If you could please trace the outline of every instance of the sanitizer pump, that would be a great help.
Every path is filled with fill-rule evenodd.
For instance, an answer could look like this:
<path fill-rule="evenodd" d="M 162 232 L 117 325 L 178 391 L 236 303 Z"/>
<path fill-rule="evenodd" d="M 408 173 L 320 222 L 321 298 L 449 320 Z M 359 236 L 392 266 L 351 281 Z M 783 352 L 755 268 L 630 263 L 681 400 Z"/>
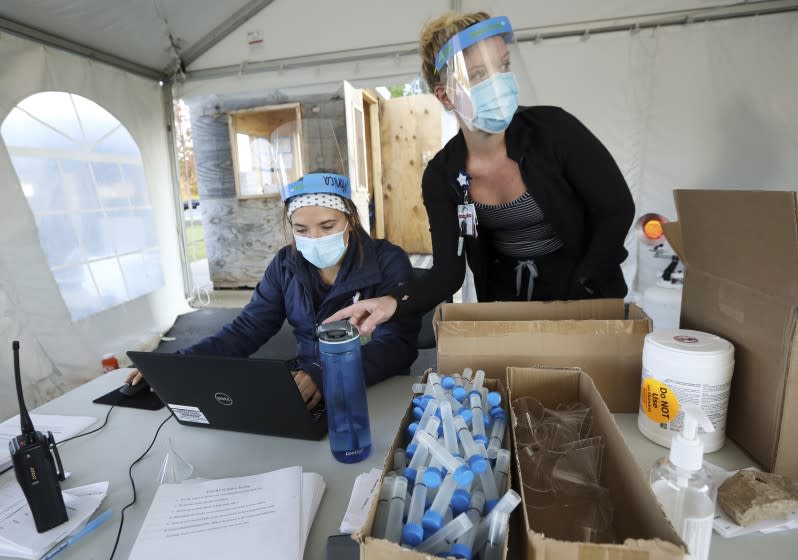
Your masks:
<path fill-rule="evenodd" d="M 663 458 L 656 462 L 651 471 L 650 478 L 652 488 L 667 517 L 688 547 L 688 555 L 684 557 L 693 560 L 708 560 L 713 526 L 717 488 L 708 473 L 703 467 L 703 457 L 704 445 L 698 433 L 699 427 L 706 432 L 713 432 L 714 428 L 708 417 L 697 405 L 685 405 L 683 409 L 685 415 L 684 430 L 673 437 L 669 456 Z"/>

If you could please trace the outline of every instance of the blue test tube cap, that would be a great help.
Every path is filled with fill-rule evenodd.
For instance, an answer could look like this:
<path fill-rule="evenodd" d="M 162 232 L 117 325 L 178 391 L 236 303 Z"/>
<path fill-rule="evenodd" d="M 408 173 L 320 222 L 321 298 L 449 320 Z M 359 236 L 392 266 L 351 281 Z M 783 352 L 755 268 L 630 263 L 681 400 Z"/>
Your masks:
<path fill-rule="evenodd" d="M 501 406 L 495 406 L 491 408 L 490 407 L 489 413 L 491 417 L 495 420 L 497 418 L 501 417 L 506 419 L 506 414 Z"/>
<path fill-rule="evenodd" d="M 438 488 L 441 484 L 443 479 L 443 474 L 438 468 L 434 467 L 427 467 L 424 473 L 423 478 L 423 482 L 428 489 Z"/>
<path fill-rule="evenodd" d="M 467 486 L 473 482 L 474 474 L 467 466 L 462 465 L 455 470 L 453 474 L 453 477 L 457 485 L 458 486 L 463 487 Z"/>
<path fill-rule="evenodd" d="M 476 390 L 471 390 L 468 394 L 469 399 L 471 395 L 475 394 L 480 396 L 481 398 L 481 394 L 480 391 Z"/>
<path fill-rule="evenodd" d="M 455 517 L 467 510 L 470 503 L 471 497 L 470 493 L 463 489 L 457 488 L 454 492 L 451 499 L 450 504 L 452 508 L 453 514 Z"/>
<path fill-rule="evenodd" d="M 412 422 L 414 423 L 409 424 L 407 428 L 407 437 L 412 440 L 418 428 L 418 423 L 416 422 Z"/>
<path fill-rule="evenodd" d="M 411 402 L 414 406 L 421 407 L 422 405 L 422 398 L 420 397 L 414 397 Z"/>
<path fill-rule="evenodd" d="M 415 443 L 411 443 L 409 444 L 408 444 L 405 451 L 406 451 L 406 457 L 411 460 L 413 456 L 418 446 L 419 445 Z"/>
<path fill-rule="evenodd" d="M 444 389 L 452 389 L 456 384 L 455 379 L 451 376 L 444 376 L 441 380 L 441 384 Z"/>
<path fill-rule="evenodd" d="M 471 548 L 467 545 L 463 543 L 454 543 L 449 551 L 449 555 L 458 558 L 468 560 L 472 560 L 472 553 Z"/>
<path fill-rule="evenodd" d="M 487 402 L 490 407 L 498 406 L 501 402 L 501 397 L 500 393 L 494 391 L 490 391 L 487 396 Z"/>
<path fill-rule="evenodd" d="M 490 415 L 491 414 L 483 414 L 483 422 L 485 430 L 489 430 L 490 428 L 491 423 L 492 419 Z"/>
<path fill-rule="evenodd" d="M 473 413 L 472 412 L 469 408 L 465 408 L 461 414 L 460 415 L 466 423 L 468 425 L 470 425 L 472 421 L 473 417 Z"/>
<path fill-rule="evenodd" d="M 488 437 L 482 434 L 478 434 L 473 436 L 474 441 L 477 442 L 481 442 L 485 445 L 486 449 L 489 443 Z"/>
<path fill-rule="evenodd" d="M 413 416 L 416 420 L 420 420 L 423 415 L 424 411 L 421 407 L 417 406 L 413 408 Z"/>
<path fill-rule="evenodd" d="M 408 467 L 405 467 L 403 473 L 404 477 L 408 479 L 408 482 L 415 484 L 417 473 L 417 469 L 412 468 Z"/>
<path fill-rule="evenodd" d="M 412 546 L 416 546 L 424 540 L 424 530 L 421 525 L 414 523 L 409 523 L 404 526 L 402 534 L 402 543 Z"/>
<path fill-rule="evenodd" d="M 429 531 L 433 533 L 439 531 L 443 524 L 443 518 L 440 513 L 432 509 L 428 509 L 428 510 L 424 512 L 422 522 L 424 529 Z"/>
<path fill-rule="evenodd" d="M 499 501 L 498 499 L 489 499 L 491 500 L 486 500 L 485 505 L 485 515 L 489 514 Z"/>
<path fill-rule="evenodd" d="M 471 469 L 473 473 L 479 474 L 483 472 L 487 471 L 490 466 L 489 462 L 484 458 L 478 455 L 472 457 L 473 461 L 470 460 L 469 463 Z"/>
<path fill-rule="evenodd" d="M 455 399 L 461 402 L 467 397 L 467 392 L 465 388 L 461 386 L 455 386 L 452 390 L 452 394 Z"/>

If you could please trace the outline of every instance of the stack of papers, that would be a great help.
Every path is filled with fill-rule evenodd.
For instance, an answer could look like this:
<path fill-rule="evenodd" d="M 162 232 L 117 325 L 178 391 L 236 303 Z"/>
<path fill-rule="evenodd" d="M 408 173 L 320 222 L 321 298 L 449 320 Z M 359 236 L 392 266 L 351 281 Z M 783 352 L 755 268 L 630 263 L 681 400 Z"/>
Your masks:
<path fill-rule="evenodd" d="M 794 529 L 798 529 L 798 511 L 793 512 L 789 518 L 764 521 L 747 526 L 740 526 L 733 519 L 727 515 L 721 506 L 717 503 L 715 517 L 713 523 L 714 530 L 724 538 L 732 538 L 757 532 L 766 534 Z M 738 471 L 728 471 L 716 465 L 705 461 L 705 467 L 718 487 L 725 479 L 734 475 Z M 749 466 L 749 470 L 758 470 Z"/>
<path fill-rule="evenodd" d="M 99 506 L 107 493 L 108 482 L 102 482 L 62 491 L 68 515 L 68 521 L 44 533 L 38 533 L 29 507 L 13 472 L 7 472 L 0 479 L 0 556 L 8 556 L 29 559 L 40 558 L 61 541 L 81 528 Z"/>
<path fill-rule="evenodd" d="M 52 432 L 56 442 L 60 442 L 81 432 L 96 421 L 95 417 L 30 414 L 31 419 L 35 429 L 46 435 L 48 431 Z M 9 452 L 8 441 L 21 433 L 19 414 L 0 424 L 0 469 L 0 473 L 10 468 L 12 464 Z"/>
<path fill-rule="evenodd" d="M 378 491 L 379 484 L 383 469 L 373 468 L 369 472 L 358 475 L 353 485 L 353 489 L 348 506 L 339 529 L 343 533 L 353 533 L 362 527 L 366 521 L 373 501 Z"/>
<path fill-rule="evenodd" d="M 214 480 L 188 481 L 178 484 L 163 484 L 158 488 L 130 555 L 130 560 L 148 560 L 152 558 L 185 557 L 195 560 L 239 557 L 244 558 L 260 557 L 268 549 L 270 557 L 290 560 L 302 558 L 309 531 L 325 489 L 323 478 L 315 473 L 303 473 L 302 467 L 296 466 L 252 476 Z"/>

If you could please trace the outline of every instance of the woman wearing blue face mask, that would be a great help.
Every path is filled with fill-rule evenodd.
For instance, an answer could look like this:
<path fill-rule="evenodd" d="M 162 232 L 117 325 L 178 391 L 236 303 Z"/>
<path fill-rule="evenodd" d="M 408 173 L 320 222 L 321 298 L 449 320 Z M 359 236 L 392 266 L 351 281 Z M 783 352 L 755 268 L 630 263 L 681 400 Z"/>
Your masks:
<path fill-rule="evenodd" d="M 250 301 L 236 318 L 217 333 L 180 352 L 188 354 L 217 355 L 245 357 L 254 353 L 280 330 L 285 320 L 293 327 L 297 344 L 296 355 L 291 364 L 292 373 L 302 396 L 310 409 L 321 401 L 322 376 L 315 329 L 324 318 L 362 298 L 375 298 L 386 294 L 393 286 L 412 277 L 412 269 L 409 259 L 402 249 L 384 240 L 373 240 L 363 228 L 352 200 L 349 178 L 334 172 L 309 173 L 292 182 L 295 169 L 282 177 L 281 195 L 285 203 L 284 216 L 294 241 L 280 250 L 270 262 Z M 414 314 L 382 324 L 360 348 L 366 385 L 370 385 L 397 374 L 406 373 L 417 356 L 416 343 L 421 320 Z M 332 130 L 324 120 L 322 124 L 308 120 L 302 123 L 304 133 L 311 137 L 303 145 L 317 147 L 316 153 L 285 157 L 289 152 L 273 155 L 273 161 L 279 172 L 281 156 L 290 161 L 322 161 L 325 168 L 342 169 L 323 160 L 330 154 L 333 162 L 338 163 L 338 150 L 333 135 L 325 136 L 323 132 Z M 296 139 L 300 132 L 293 130 L 284 136 Z M 127 380 L 139 379 L 135 372 Z M 328 153 L 320 155 L 321 146 Z"/>
<path fill-rule="evenodd" d="M 426 165 L 421 190 L 429 219 L 433 250 L 433 269 L 421 282 L 411 281 L 396 287 L 389 296 L 360 302 L 330 317 L 329 321 L 348 317 L 365 333 L 390 317 L 424 312 L 452 295 L 463 284 L 466 258 L 473 273 L 478 301 L 561 300 L 625 296 L 627 289 L 619 264 L 628 256 L 623 244 L 635 212 L 630 191 L 614 160 L 598 139 L 574 117 L 561 108 L 544 106 L 520 107 L 518 76 L 512 71 L 511 56 L 514 52 L 510 22 L 506 17 L 490 17 L 483 12 L 462 15 L 450 12 L 428 23 L 422 31 L 420 46 L 424 79 L 445 109 L 454 112 L 462 130 Z"/>

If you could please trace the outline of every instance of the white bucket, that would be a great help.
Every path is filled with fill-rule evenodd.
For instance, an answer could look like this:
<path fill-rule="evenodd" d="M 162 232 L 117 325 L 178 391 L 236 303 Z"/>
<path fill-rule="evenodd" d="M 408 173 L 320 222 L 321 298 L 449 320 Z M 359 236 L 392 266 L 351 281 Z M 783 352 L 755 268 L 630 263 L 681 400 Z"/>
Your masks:
<path fill-rule="evenodd" d="M 698 331 L 684 330 L 658 329 L 645 336 L 642 360 L 641 398 L 637 425 L 644 435 L 659 445 L 670 447 L 672 436 L 683 429 L 684 414 L 681 410 L 684 404 L 689 403 L 699 405 L 712 422 L 716 432 L 702 434 L 706 454 L 720 449 L 725 444 L 725 429 L 729 392 L 734 363 L 734 349 L 732 344 L 718 336 Z"/>

